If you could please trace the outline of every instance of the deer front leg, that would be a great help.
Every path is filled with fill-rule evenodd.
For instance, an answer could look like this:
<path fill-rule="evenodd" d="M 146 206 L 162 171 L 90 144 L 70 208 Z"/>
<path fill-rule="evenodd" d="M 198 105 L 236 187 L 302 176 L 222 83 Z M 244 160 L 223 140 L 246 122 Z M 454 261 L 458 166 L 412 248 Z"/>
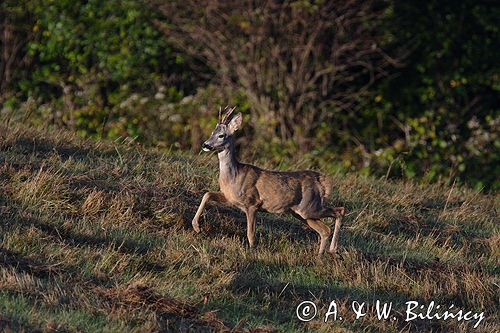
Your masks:
<path fill-rule="evenodd" d="M 200 232 L 199 223 L 199 219 L 203 211 L 206 204 L 209 200 L 220 203 L 223 203 L 227 201 L 223 194 L 220 192 L 208 192 L 204 194 L 204 195 L 196 213 L 192 221 L 192 225 L 194 230 L 198 233 Z"/>
<path fill-rule="evenodd" d="M 247 224 L 247 236 L 249 243 L 250 248 L 254 247 L 255 235 L 255 213 L 257 209 L 255 207 L 251 207 L 246 210 Z"/>

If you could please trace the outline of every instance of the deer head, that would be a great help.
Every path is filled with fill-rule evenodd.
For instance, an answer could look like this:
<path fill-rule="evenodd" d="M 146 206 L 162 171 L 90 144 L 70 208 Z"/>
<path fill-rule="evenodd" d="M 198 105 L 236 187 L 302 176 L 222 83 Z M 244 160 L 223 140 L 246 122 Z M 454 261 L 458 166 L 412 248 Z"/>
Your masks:
<path fill-rule="evenodd" d="M 205 141 L 202 145 L 202 149 L 205 151 L 212 151 L 214 150 L 218 152 L 230 147 L 234 142 L 234 134 L 240 127 L 242 123 L 242 114 L 238 113 L 234 116 L 232 116 L 233 112 L 236 108 L 236 107 L 231 108 L 227 107 L 223 110 L 227 113 L 221 118 L 222 112 L 222 108 L 219 109 L 219 120 L 209 139 Z"/>

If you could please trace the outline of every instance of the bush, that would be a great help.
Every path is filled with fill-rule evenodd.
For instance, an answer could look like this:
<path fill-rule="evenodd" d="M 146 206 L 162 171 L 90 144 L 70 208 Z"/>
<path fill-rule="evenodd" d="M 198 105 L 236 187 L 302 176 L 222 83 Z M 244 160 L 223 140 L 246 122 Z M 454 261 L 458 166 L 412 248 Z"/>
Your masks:
<path fill-rule="evenodd" d="M 93 0 L 83 2 L 41 0 L 28 2 L 30 14 L 35 18 L 33 25 L 28 27 L 33 33 L 26 46 L 26 52 L 33 65 L 29 73 L 24 73 L 24 79 L 19 81 L 16 90 L 21 92 L 19 99 L 33 97 L 38 105 L 49 104 L 43 109 L 53 111 L 37 113 L 48 122 L 70 127 L 85 135 L 101 135 L 113 137 L 117 135 L 137 136 L 140 129 L 148 128 L 137 117 L 137 113 L 129 115 L 118 106 L 135 94 L 140 94 L 152 98 L 163 88 L 164 98 L 178 101 L 185 90 L 189 92 L 193 87 L 192 81 L 183 70 L 183 59 L 176 55 L 152 24 L 156 14 L 139 1 L 129 0 L 122 1 L 116 0 L 105 1 Z M 15 5 L 11 4 L 12 11 Z"/>

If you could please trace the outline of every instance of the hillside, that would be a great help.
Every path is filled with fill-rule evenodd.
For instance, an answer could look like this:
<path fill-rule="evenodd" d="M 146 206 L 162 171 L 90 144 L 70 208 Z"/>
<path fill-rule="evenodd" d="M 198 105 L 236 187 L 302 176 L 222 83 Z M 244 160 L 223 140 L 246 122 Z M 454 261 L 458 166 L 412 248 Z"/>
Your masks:
<path fill-rule="evenodd" d="M 3 124 L 0 130 L 0 330 L 55 332 L 119 332 L 190 331 L 265 332 L 280 331 L 357 332 L 361 331 L 410 332 L 490 332 L 499 331 L 499 249 L 498 196 L 484 194 L 464 188 L 388 181 L 351 175 L 332 175 L 337 185 L 332 201 L 343 203 L 348 211 L 340 239 L 342 258 L 316 257 L 317 239 L 316 233 L 289 216 L 258 214 L 257 249 L 247 248 L 244 214 L 230 208 L 210 205 L 201 220 L 202 234 L 195 234 L 189 224 L 204 191 L 217 188 L 217 161 L 213 153 L 196 156 L 169 154 L 141 148 L 130 142 L 103 142 L 85 141 L 65 132 L 56 132 Z M 474 331 L 474 321 L 416 319 L 405 323 L 405 302 L 411 300 L 427 305 L 433 301 L 446 309 L 483 312 L 485 317 Z M 297 320 L 296 306 L 306 299 L 318 304 L 318 317 L 309 323 Z M 376 300 L 394 303 L 394 320 L 378 320 L 373 312 Z M 338 311 L 343 320 L 323 322 L 321 318 L 333 299 L 339 306 Z M 350 305 L 353 300 L 366 303 L 367 316 L 356 320 Z"/>

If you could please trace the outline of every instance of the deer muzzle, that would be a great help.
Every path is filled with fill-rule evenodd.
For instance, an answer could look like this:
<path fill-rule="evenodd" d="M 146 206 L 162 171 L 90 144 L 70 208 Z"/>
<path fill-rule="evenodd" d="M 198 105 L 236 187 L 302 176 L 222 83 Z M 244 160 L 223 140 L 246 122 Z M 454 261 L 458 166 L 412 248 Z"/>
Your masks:
<path fill-rule="evenodd" d="M 203 152 L 204 151 L 212 151 L 214 149 L 213 146 L 210 145 L 205 142 L 202 145 Z"/>

